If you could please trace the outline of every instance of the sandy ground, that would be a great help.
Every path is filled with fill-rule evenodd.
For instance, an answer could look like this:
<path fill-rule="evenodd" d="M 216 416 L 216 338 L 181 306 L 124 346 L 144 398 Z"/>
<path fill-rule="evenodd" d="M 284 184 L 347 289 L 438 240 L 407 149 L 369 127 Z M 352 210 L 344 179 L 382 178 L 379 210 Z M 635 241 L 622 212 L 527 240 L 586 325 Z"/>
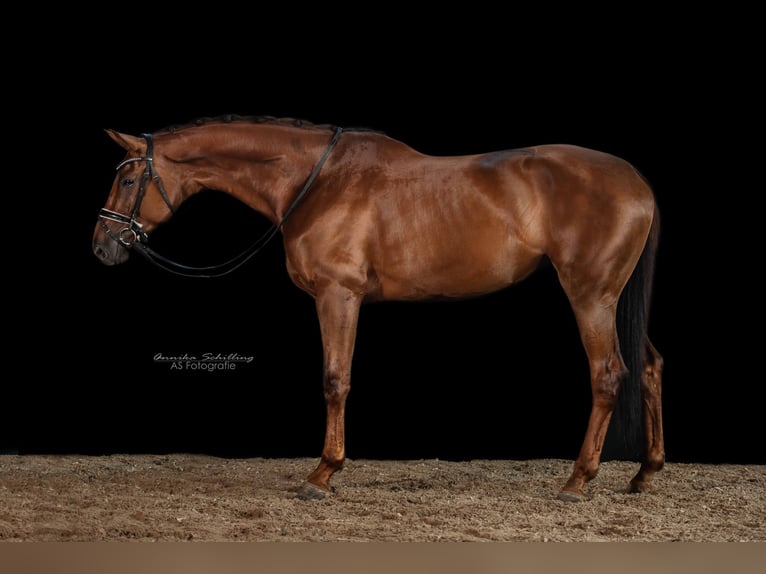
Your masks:
<path fill-rule="evenodd" d="M 613 462 L 603 464 L 599 475 L 589 486 L 590 501 L 578 504 L 559 502 L 555 496 L 570 472 L 572 461 L 556 460 L 451 462 L 438 460 L 404 461 L 354 460 L 332 479 L 336 492 L 324 501 L 297 500 L 294 492 L 317 461 L 309 459 L 230 459 L 181 454 L 175 455 L 47 456 L 0 456 L 0 541 L 178 541 L 766 541 L 766 466 L 670 464 L 655 479 L 655 492 L 634 496 L 622 492 L 637 466 L 633 463 Z"/>

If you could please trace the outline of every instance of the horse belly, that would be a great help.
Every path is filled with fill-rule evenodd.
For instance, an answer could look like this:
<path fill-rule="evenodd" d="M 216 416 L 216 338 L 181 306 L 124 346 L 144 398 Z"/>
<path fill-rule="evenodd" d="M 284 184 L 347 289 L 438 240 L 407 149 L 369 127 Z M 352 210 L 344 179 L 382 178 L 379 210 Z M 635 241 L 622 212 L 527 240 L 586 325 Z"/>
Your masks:
<path fill-rule="evenodd" d="M 375 271 L 379 284 L 378 298 L 386 300 L 413 300 L 435 298 L 463 298 L 480 295 L 499 290 L 523 279 L 537 267 L 541 254 L 533 252 L 510 238 L 493 237 L 479 230 L 468 236 L 454 234 L 448 239 L 426 242 L 419 239 L 402 245 L 397 257 L 389 257 L 388 264 L 376 266 Z"/>

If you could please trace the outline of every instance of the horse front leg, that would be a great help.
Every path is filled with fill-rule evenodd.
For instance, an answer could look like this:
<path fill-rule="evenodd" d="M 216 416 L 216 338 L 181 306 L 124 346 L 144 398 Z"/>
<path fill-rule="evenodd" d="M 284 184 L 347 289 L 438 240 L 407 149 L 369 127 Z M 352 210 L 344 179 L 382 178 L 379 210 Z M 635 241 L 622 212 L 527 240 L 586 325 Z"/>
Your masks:
<path fill-rule="evenodd" d="M 319 465 L 308 477 L 298 493 L 301 499 L 322 499 L 330 493 L 329 481 L 332 475 L 342 468 L 345 458 L 345 403 L 350 387 L 350 374 L 361 296 L 337 284 L 328 286 L 317 293 L 316 302 L 323 346 L 324 365 L 323 384 L 327 412 L 325 441 Z"/>

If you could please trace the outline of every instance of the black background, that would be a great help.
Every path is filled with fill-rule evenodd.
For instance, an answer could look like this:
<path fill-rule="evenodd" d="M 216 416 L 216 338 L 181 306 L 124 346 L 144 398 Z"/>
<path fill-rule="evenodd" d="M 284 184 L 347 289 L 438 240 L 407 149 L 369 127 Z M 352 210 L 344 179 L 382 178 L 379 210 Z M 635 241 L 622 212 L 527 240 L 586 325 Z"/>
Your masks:
<path fill-rule="evenodd" d="M 319 456 L 324 430 L 319 331 L 312 299 L 292 285 L 286 273 L 281 242 L 276 241 L 238 273 L 219 280 L 173 278 L 136 257 L 120 267 L 103 267 L 90 251 L 96 213 L 107 197 L 122 151 L 102 132 L 105 127 L 137 135 L 200 117 L 227 114 L 287 116 L 342 126 L 369 126 L 429 154 L 465 154 L 547 143 L 572 143 L 611 152 L 632 162 L 653 184 L 663 223 L 649 335 L 665 357 L 664 400 L 667 455 L 670 461 L 764 462 L 758 348 L 745 329 L 758 327 L 761 302 L 749 249 L 757 193 L 752 174 L 758 159 L 739 134 L 754 122 L 746 76 L 710 37 L 673 38 L 663 26 L 605 33 L 574 29 L 561 36 L 539 19 L 492 25 L 493 15 L 484 15 L 485 30 L 459 19 L 447 26 L 432 22 L 426 31 L 395 21 L 381 32 L 363 27 L 302 26 L 286 21 L 259 21 L 245 37 L 233 30 L 212 40 L 157 26 L 150 34 L 114 26 L 92 31 L 35 72 L 38 106 L 22 117 L 25 177 L 26 232 L 10 241 L 16 292 L 6 308 L 15 342 L 7 355 L 7 407 L 0 448 L 22 452 L 201 452 L 232 456 Z M 353 458 L 495 458 L 576 457 L 591 405 L 587 366 L 570 309 L 552 271 L 543 271 L 511 289 L 475 300 L 453 303 L 387 303 L 362 307 L 347 415 L 347 454 Z M 150 241 L 159 252 L 192 263 L 216 262 L 242 250 L 268 227 L 265 219 L 223 194 L 207 192 L 191 199 Z M 172 372 L 152 359 L 156 353 L 197 355 L 206 352 L 254 355 L 254 361 L 231 372 L 203 373 Z M 284 29 L 267 40 L 260 33 Z"/>

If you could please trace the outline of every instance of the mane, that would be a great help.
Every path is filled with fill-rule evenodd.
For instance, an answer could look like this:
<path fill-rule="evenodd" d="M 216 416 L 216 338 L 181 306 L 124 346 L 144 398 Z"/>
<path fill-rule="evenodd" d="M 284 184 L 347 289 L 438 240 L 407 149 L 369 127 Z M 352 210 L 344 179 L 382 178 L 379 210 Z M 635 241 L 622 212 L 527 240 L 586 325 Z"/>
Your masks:
<path fill-rule="evenodd" d="M 184 124 L 171 125 L 156 132 L 156 134 L 167 133 L 173 133 L 190 128 L 214 124 L 227 123 L 247 123 L 264 124 L 285 126 L 301 128 L 311 130 L 317 130 L 330 131 L 336 129 L 336 126 L 331 124 L 317 124 L 301 119 L 285 117 L 280 118 L 271 116 L 242 116 L 231 114 L 212 117 L 203 117 Z M 364 127 L 354 127 L 350 128 L 342 128 L 346 131 L 363 131 L 377 133 L 383 133 L 376 130 Z"/>

